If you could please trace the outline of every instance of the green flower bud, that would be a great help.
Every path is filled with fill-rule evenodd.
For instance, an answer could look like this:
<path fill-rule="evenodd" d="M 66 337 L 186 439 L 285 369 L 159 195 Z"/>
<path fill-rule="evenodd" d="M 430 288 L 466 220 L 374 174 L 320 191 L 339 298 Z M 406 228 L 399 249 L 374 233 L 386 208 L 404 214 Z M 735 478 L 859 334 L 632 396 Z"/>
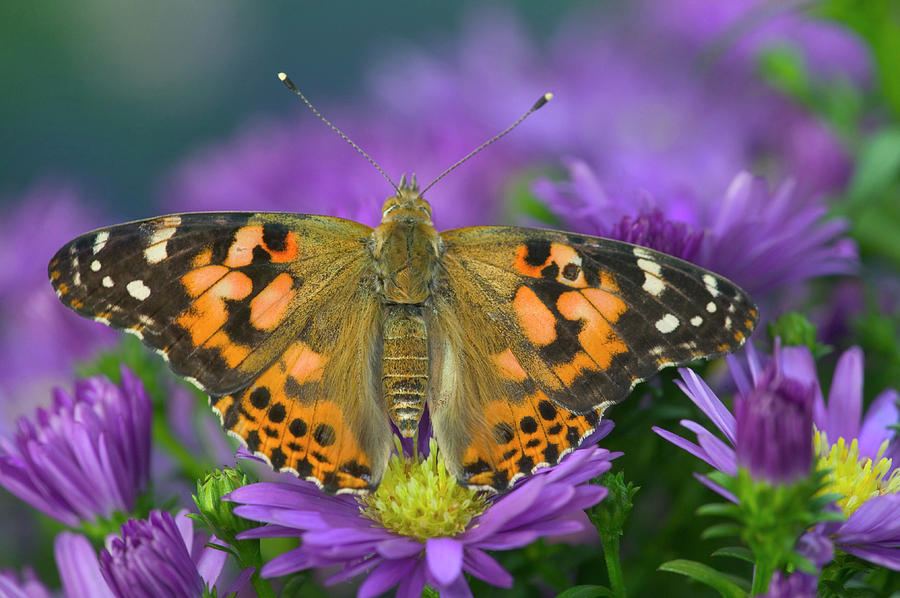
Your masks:
<path fill-rule="evenodd" d="M 230 544 L 234 544 L 236 535 L 240 532 L 256 527 L 257 524 L 237 516 L 233 512 L 234 504 L 220 499 L 237 488 L 248 484 L 248 479 L 240 469 L 227 468 L 208 473 L 202 480 L 198 480 L 197 487 L 197 493 L 193 498 L 200 514 L 198 518 L 216 536 Z"/>

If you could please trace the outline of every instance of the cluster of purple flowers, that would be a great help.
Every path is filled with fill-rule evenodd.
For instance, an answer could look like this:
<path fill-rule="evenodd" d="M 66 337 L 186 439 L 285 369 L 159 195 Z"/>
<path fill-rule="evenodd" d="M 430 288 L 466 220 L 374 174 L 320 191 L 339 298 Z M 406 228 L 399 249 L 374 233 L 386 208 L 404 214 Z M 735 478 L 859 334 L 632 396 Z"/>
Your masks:
<path fill-rule="evenodd" d="M 889 569 L 900 570 L 900 444 L 894 429 L 900 417 L 900 394 L 892 388 L 879 393 L 863 416 L 863 354 L 859 348 L 851 348 L 839 358 L 826 402 L 823 396 L 811 350 L 805 347 L 779 347 L 767 364 L 752 349 L 747 352 L 746 366 L 736 358 L 729 357 L 730 370 L 738 390 L 734 416 L 701 377 L 689 369 L 679 369 L 682 379 L 678 384 L 691 401 L 711 420 L 724 440 L 692 420 L 681 420 L 681 424 L 697 436 L 697 444 L 656 426 L 659 435 L 726 474 L 735 475 L 741 466 L 749 470 L 751 475 L 779 483 L 789 483 L 809 475 L 811 468 L 828 473 L 826 489 L 843 497 L 838 503 L 847 519 L 817 526 L 798 541 L 801 550 L 819 568 L 832 560 L 837 549 Z M 737 496 L 704 476 L 697 478 L 729 501 L 738 502 Z M 802 583 L 782 579 L 777 583 Z"/>

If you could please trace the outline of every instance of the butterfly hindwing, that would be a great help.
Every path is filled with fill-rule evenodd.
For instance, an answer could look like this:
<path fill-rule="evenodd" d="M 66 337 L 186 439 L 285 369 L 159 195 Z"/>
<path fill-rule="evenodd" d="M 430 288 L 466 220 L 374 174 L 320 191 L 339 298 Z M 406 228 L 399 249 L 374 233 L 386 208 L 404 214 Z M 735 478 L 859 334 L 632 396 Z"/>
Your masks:
<path fill-rule="evenodd" d="M 351 221 L 329 217 L 286 214 L 228 212 L 171 215 L 115 226 L 83 235 L 62 248 L 49 264 L 50 278 L 62 301 L 80 314 L 134 334 L 166 358 L 175 372 L 190 379 L 209 394 L 214 408 L 223 417 L 223 425 L 279 469 L 292 469 L 334 491 L 369 487 L 380 479 L 390 448 L 390 428 L 376 398 L 378 392 L 367 381 L 374 378 L 369 352 L 374 350 L 379 306 L 371 280 L 366 243 L 372 229 Z M 323 315 L 322 305 L 338 303 L 346 307 Z M 309 427 L 309 434 L 299 434 L 301 421 Z M 341 343 L 349 343 L 359 350 L 347 352 Z"/>
<path fill-rule="evenodd" d="M 625 398 L 636 383 L 651 376 L 663 367 L 724 354 L 740 346 L 758 321 L 756 309 L 745 294 L 728 280 L 662 253 L 616 241 L 559 232 L 507 227 L 475 227 L 443 232 L 442 274 L 437 281 L 435 331 L 432 397 L 429 402 L 439 443 L 458 478 L 471 485 L 504 490 L 516 479 L 543 465 L 553 465 L 595 429 L 605 408 Z"/>

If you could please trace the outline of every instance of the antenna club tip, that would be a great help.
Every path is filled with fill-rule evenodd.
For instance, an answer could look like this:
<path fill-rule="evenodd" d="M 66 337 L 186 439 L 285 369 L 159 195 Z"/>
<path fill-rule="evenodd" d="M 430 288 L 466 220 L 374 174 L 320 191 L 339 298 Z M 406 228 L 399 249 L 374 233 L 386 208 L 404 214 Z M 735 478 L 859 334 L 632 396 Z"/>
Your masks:
<path fill-rule="evenodd" d="M 277 75 L 278 79 L 282 81 L 283 82 L 287 80 L 288 78 L 287 74 L 283 72 L 278 72 Z"/>
<path fill-rule="evenodd" d="M 554 97 L 554 94 L 550 92 L 547 92 L 540 97 L 535 103 L 530 111 L 534 111 L 542 107 Z"/>

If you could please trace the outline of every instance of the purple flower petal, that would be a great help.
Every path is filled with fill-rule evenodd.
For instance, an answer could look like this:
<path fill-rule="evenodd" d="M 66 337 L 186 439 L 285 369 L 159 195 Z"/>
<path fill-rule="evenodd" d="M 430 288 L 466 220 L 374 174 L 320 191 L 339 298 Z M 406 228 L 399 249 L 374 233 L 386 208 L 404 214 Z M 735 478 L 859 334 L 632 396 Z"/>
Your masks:
<path fill-rule="evenodd" d="M 143 388 L 130 372 L 123 368 L 121 387 L 99 378 L 77 382 L 74 397 L 61 390 L 54 391 L 53 410 L 39 409 L 33 422 L 21 418 L 14 443 L 7 440 L 0 444 L 0 482 L 16 495 L 52 517 L 72 526 L 101 517 L 108 518 L 116 512 L 128 513 L 133 509 L 138 495 L 147 488 L 149 474 L 150 400 Z"/>
<path fill-rule="evenodd" d="M 692 370 L 688 368 L 679 368 L 679 373 L 682 377 L 682 381 L 675 381 L 689 399 L 706 414 L 723 434 L 729 442 L 733 444 L 735 440 L 735 420 L 733 416 L 704 381 Z"/>
<path fill-rule="evenodd" d="M 412 560 L 385 560 L 377 565 L 361 585 L 358 591 L 357 598 L 373 598 L 380 595 L 398 584 L 400 580 L 409 575 L 416 566 L 416 562 Z"/>
<path fill-rule="evenodd" d="M 783 347 L 776 354 L 779 366 L 786 377 L 796 380 L 805 385 L 812 385 L 815 393 L 813 412 L 813 422 L 819 430 L 825 430 L 827 426 L 827 412 L 824 399 L 818 379 L 818 375 L 812 353 L 808 348 L 799 346 Z"/>
<path fill-rule="evenodd" d="M 705 451 L 699 446 L 671 432 L 656 426 L 652 426 L 652 431 L 671 443 L 685 451 L 706 462 L 711 466 L 714 466 L 713 462 L 708 457 Z"/>
<path fill-rule="evenodd" d="M 426 566 L 423 562 L 418 562 L 410 575 L 401 581 L 398 587 L 397 594 L 397 598 L 420 598 L 426 584 Z"/>
<path fill-rule="evenodd" d="M 429 571 L 441 585 L 450 585 L 462 572 L 463 552 L 463 544 L 459 541 L 452 538 L 429 538 L 426 542 L 426 561 Z"/>
<path fill-rule="evenodd" d="M 859 558 L 895 571 L 900 571 L 900 547 L 872 546 L 861 546 L 849 545 L 847 546 L 842 546 L 842 550 Z"/>
<path fill-rule="evenodd" d="M 858 436 L 860 456 L 874 459 L 877 455 L 881 445 L 885 440 L 893 437 L 894 432 L 891 426 L 895 426 L 900 419 L 900 410 L 898 410 L 898 401 L 900 401 L 900 395 L 895 389 L 887 389 L 877 396 L 867 410 L 863 423 Z M 893 468 L 900 467 L 900 463 L 894 462 Z"/>
<path fill-rule="evenodd" d="M 486 553 L 478 548 L 474 547 L 468 547 L 465 552 L 463 562 L 464 570 L 475 577 L 493 585 L 500 587 L 508 588 L 512 587 L 514 579 L 498 562 Z"/>
<path fill-rule="evenodd" d="M 277 556 L 265 563 L 261 570 L 261 576 L 266 578 L 282 576 L 309 568 L 319 564 L 316 557 L 303 548 L 297 548 L 288 551 Z"/>
<path fill-rule="evenodd" d="M 861 505 L 840 527 L 838 538 L 842 545 L 853 544 L 864 544 L 881 543 L 891 545 L 900 549 L 900 494 L 886 494 L 871 498 Z"/>
<path fill-rule="evenodd" d="M 698 473 L 694 473 L 693 476 L 704 485 L 721 496 L 732 502 L 737 504 L 739 501 L 735 495 L 707 477 Z"/>
<path fill-rule="evenodd" d="M 48 589 L 39 581 L 32 570 L 29 568 L 23 572 L 21 581 L 16 574 L 10 572 L 0 571 L 0 597 L 5 598 L 53 598 Z"/>
<path fill-rule="evenodd" d="M 54 556 L 62 583 L 65 596 L 73 598 L 79 596 L 87 596 L 99 598 L 113 598 L 114 594 L 110 590 L 101 573 L 98 559 L 94 548 L 84 536 L 68 532 L 60 532 L 54 540 Z"/>
<path fill-rule="evenodd" d="M 248 567 L 243 569 L 227 587 L 221 595 L 230 596 L 239 592 L 249 583 L 252 576 L 255 571 L 255 567 Z"/>
<path fill-rule="evenodd" d="M 862 410 L 863 352 L 859 347 L 852 347 L 843 353 L 837 363 L 828 400 L 826 433 L 830 442 L 836 442 L 838 438 L 852 439 L 858 436 Z"/>
<path fill-rule="evenodd" d="M 376 547 L 378 554 L 385 558 L 394 559 L 409 557 L 416 555 L 422 552 L 424 548 L 422 542 L 407 538 L 393 538 L 378 543 Z"/>

